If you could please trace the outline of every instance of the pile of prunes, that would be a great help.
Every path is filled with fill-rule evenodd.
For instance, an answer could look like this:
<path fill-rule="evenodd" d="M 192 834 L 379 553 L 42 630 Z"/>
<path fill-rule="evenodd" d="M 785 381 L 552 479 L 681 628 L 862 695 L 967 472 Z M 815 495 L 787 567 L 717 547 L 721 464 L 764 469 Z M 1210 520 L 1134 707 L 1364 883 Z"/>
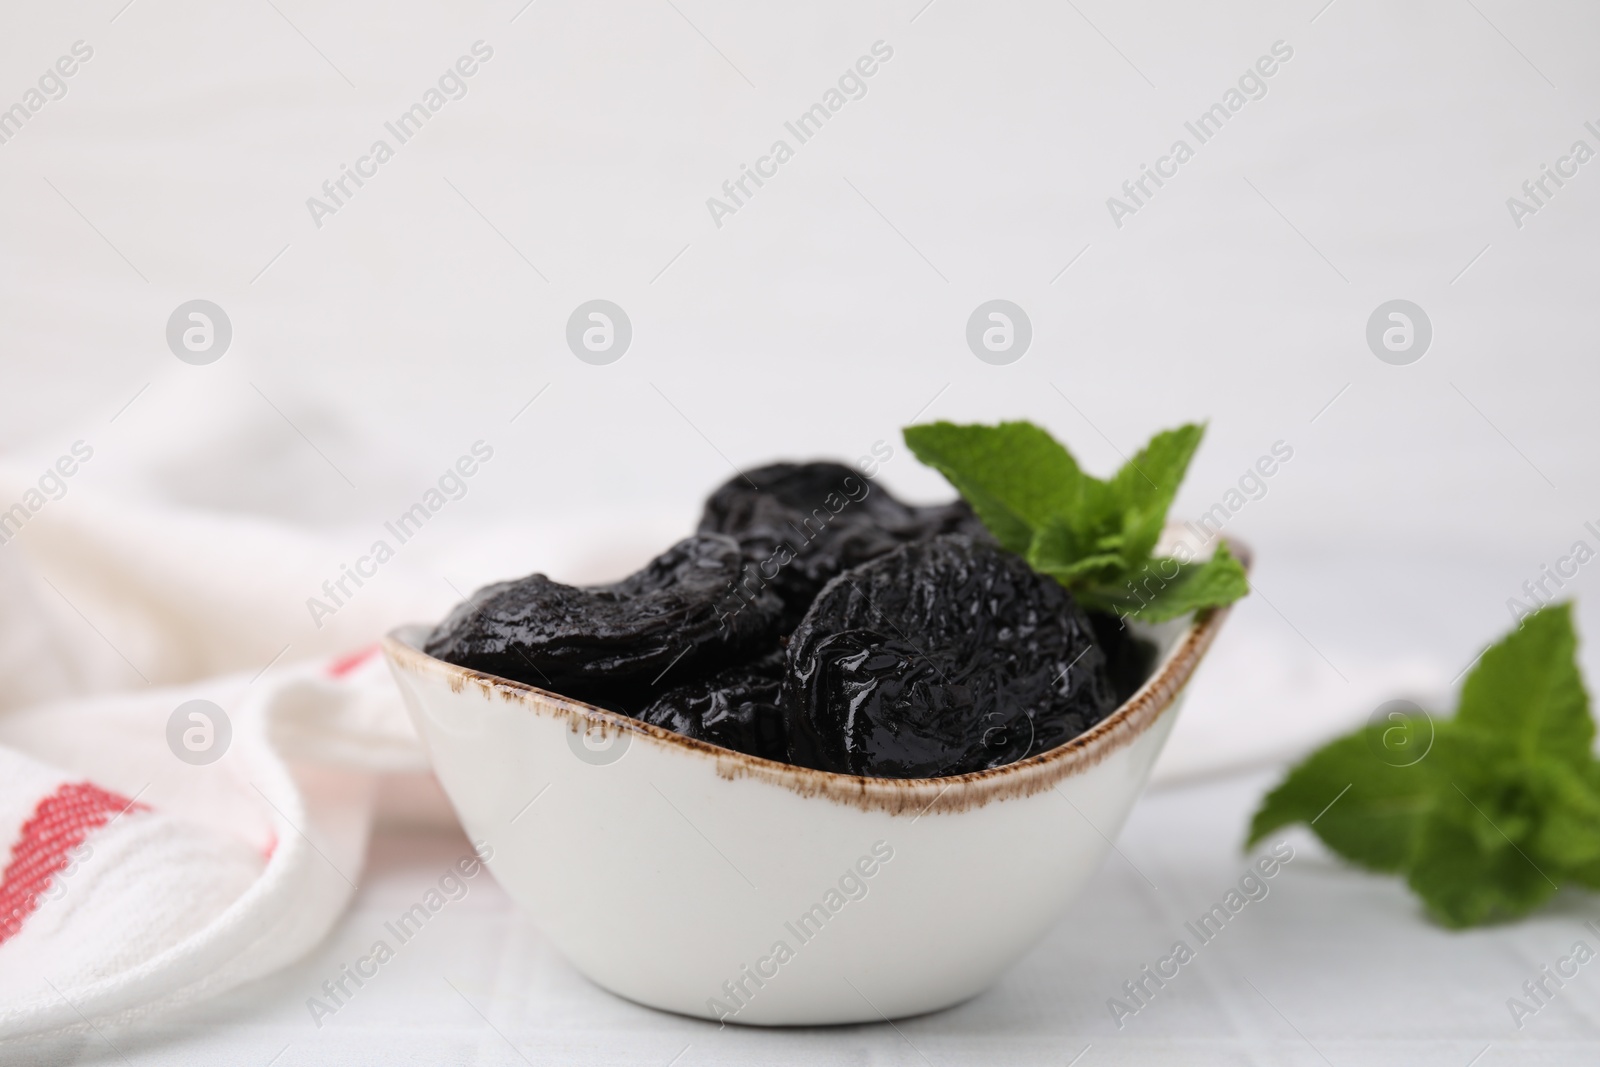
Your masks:
<path fill-rule="evenodd" d="M 775 463 L 732 478 L 708 498 L 697 534 L 673 546 L 638 572 L 614 584 L 579 589 L 537 574 L 480 588 L 429 635 L 424 651 L 446 661 L 581 700 L 702 741 L 763 758 L 837 773 L 890 778 L 942 777 L 1001 766 L 1057 747 L 1106 717 L 1144 680 L 1154 652 L 1113 616 L 1086 613 L 1062 586 L 996 545 L 964 501 L 925 507 L 906 505 L 847 466 L 831 462 Z"/>

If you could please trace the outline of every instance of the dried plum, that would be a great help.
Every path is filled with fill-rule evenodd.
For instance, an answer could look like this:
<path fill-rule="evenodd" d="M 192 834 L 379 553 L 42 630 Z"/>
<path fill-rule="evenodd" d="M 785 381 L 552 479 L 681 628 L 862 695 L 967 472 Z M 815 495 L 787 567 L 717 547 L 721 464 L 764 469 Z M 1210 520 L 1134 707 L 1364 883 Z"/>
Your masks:
<path fill-rule="evenodd" d="M 945 533 L 960 532 L 983 537 L 982 526 L 964 500 L 926 508 L 906 505 L 843 463 L 820 462 L 778 463 L 755 469 L 722 484 L 707 501 L 699 528 L 702 533 L 721 533 L 736 537 L 754 566 L 747 580 L 753 593 L 771 587 L 788 605 L 790 625 L 796 624 L 827 581 L 844 570 L 883 555 L 901 545 Z"/>
<path fill-rule="evenodd" d="M 557 583 L 542 574 L 487 586 L 456 607 L 428 638 L 425 652 L 452 663 L 623 709 L 641 706 L 664 674 L 685 680 L 756 655 L 775 643 L 784 603 L 771 591 L 758 591 L 732 610 L 727 589 L 739 581 L 747 563 L 739 545 L 732 538 L 703 534 L 678 543 L 640 571 L 612 585 L 582 588 Z"/>
<path fill-rule="evenodd" d="M 634 575 L 611 585 L 582 588 L 559 584 L 540 574 L 487 586 L 460 605 L 430 634 L 425 651 L 449 662 L 549 689 L 727 749 L 829 771 L 879 777 L 937 777 L 999 766 L 1057 747 L 1104 717 L 1143 680 L 1151 650 L 1109 617 L 1087 616 L 1060 585 L 997 547 L 964 501 L 929 507 L 907 506 L 844 464 L 772 464 L 724 484 L 708 499 L 698 535 L 677 544 Z"/>
<path fill-rule="evenodd" d="M 966 500 L 959 498 L 946 504 L 913 507 L 918 527 L 918 539 L 926 539 L 946 534 L 961 534 L 983 541 L 993 541 L 992 536 Z"/>
<path fill-rule="evenodd" d="M 1112 613 L 1096 611 L 1088 613 L 1097 642 L 1105 653 L 1108 673 L 1119 705 L 1128 700 L 1150 675 L 1157 653 L 1156 644 L 1134 634 L 1125 621 Z"/>
<path fill-rule="evenodd" d="M 722 670 L 710 677 L 672 688 L 657 698 L 637 715 L 640 720 L 695 739 L 775 761 L 787 761 L 788 749 L 783 718 L 779 702 L 785 660 L 781 649 L 751 663 Z"/>
<path fill-rule="evenodd" d="M 882 777 L 938 777 L 1000 766 L 1056 747 L 1100 720 L 1116 707 L 1116 697 L 1087 616 L 1063 587 L 991 543 L 963 535 L 948 535 L 904 546 L 835 577 L 819 595 L 790 639 L 782 703 L 793 762 L 833 772 Z"/>

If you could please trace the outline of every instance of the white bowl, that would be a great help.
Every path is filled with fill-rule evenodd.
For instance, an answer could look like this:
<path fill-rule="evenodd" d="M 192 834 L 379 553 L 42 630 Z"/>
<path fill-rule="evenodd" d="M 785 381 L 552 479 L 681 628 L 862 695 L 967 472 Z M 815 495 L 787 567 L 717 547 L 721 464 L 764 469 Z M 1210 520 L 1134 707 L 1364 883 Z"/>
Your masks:
<path fill-rule="evenodd" d="M 984 990 L 1058 921 L 1102 860 L 1136 799 L 1173 724 L 1185 685 L 1227 615 L 1219 611 L 1145 631 L 1161 649 L 1156 671 L 1132 698 L 1104 721 L 1062 747 L 1000 769 L 940 779 L 874 779 L 814 771 L 732 752 L 526 685 L 446 663 L 420 652 L 427 628 L 401 627 L 384 640 L 385 653 L 440 780 L 470 837 L 487 846 L 489 870 L 571 962 L 595 983 L 635 1002 L 688 1015 L 757 1025 L 836 1024 L 878 1020 L 944 1009 Z"/>

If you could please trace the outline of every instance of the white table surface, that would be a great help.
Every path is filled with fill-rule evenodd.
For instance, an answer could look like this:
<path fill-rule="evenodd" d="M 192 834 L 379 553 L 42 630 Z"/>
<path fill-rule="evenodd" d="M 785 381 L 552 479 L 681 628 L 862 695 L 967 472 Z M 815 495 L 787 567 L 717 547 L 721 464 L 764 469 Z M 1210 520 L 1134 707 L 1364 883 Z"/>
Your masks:
<path fill-rule="evenodd" d="M 1475 1065 L 1592 1063 L 1600 1049 L 1600 963 L 1586 968 L 1518 1032 L 1505 1001 L 1581 939 L 1600 944 L 1582 923 L 1600 918 L 1595 898 L 1568 894 L 1534 918 L 1515 925 L 1456 934 L 1430 925 L 1398 880 L 1351 871 L 1298 832 L 1287 837 L 1297 856 L 1273 879 L 1268 897 L 1249 905 L 1119 1032 L 1105 1004 L 1121 985 L 1181 937 L 1195 945 L 1182 924 L 1217 901 L 1247 868 L 1239 847 L 1248 813 L 1273 776 L 1259 773 L 1151 792 L 1137 805 L 1113 852 L 1066 919 L 990 991 L 952 1010 L 888 1025 L 772 1030 L 717 1026 L 636 1006 L 599 989 L 577 974 L 489 879 L 474 880 L 467 896 L 448 906 L 334 1016 L 315 1027 L 305 1002 L 468 847 L 458 835 L 380 833 L 374 840 L 358 898 L 331 939 L 298 965 L 208 1004 L 134 1028 L 8 1051 L 19 1063 L 172 1065 L 505 1065 L 527 1063 L 672 1065 L 793 1063 L 862 1064 L 1334 1064 Z"/>

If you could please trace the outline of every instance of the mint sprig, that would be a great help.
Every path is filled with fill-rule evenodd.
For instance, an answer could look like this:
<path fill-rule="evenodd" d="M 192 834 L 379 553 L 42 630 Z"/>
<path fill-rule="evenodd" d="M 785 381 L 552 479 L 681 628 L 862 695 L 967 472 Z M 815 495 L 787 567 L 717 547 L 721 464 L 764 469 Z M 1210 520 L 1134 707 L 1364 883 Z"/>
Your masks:
<path fill-rule="evenodd" d="M 1600 890 L 1600 764 L 1590 752 L 1596 729 L 1578 667 L 1571 605 L 1542 608 L 1485 653 L 1465 681 L 1455 718 L 1435 720 L 1422 713 L 1371 725 L 1328 744 L 1297 765 L 1262 802 L 1251 823 L 1248 845 L 1289 824 L 1306 823 L 1336 854 L 1371 870 L 1402 874 L 1432 915 L 1445 926 L 1464 927 L 1526 915 L 1569 883 Z"/>
<path fill-rule="evenodd" d="M 1043 429 L 1023 420 L 990 426 L 941 422 L 906 427 L 903 433 L 907 445 L 920 461 L 939 470 L 964 497 L 1002 547 L 1024 557 L 1036 570 L 1056 578 L 1086 607 L 1155 622 L 1238 600 L 1250 589 L 1243 569 L 1222 543 L 1208 560 L 1154 555 L 1169 508 L 1205 429 L 1192 423 L 1158 434 L 1107 482 L 1084 472 L 1068 450 Z"/>

